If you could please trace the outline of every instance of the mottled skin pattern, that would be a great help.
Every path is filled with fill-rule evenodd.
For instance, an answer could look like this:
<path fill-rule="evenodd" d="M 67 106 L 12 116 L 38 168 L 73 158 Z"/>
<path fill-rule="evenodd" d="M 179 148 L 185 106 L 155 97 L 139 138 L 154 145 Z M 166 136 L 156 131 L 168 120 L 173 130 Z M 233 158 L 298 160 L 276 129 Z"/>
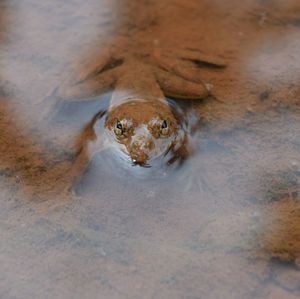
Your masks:
<path fill-rule="evenodd" d="M 129 157 L 133 164 L 147 166 L 153 159 L 163 155 L 170 151 L 177 152 L 177 156 L 180 151 L 184 152 L 184 144 L 186 138 L 179 120 L 165 98 L 197 100 L 205 98 L 210 95 L 209 85 L 203 83 L 199 77 L 199 71 L 201 67 L 216 68 L 222 68 L 226 65 L 218 59 L 214 59 L 195 49 L 188 49 L 173 51 L 168 51 L 167 55 L 155 49 L 152 54 L 139 57 L 131 53 L 118 55 L 109 48 L 98 60 L 80 64 L 79 70 L 75 70 L 55 91 L 55 96 L 63 100 L 84 100 L 113 89 L 105 124 L 110 146 L 114 145 Z M 93 154 L 103 148 L 103 138 L 97 138 L 93 127 L 97 119 L 97 115 L 86 128 L 79 142 L 80 151 L 69 175 L 75 178 L 79 176 L 86 167 Z"/>
<path fill-rule="evenodd" d="M 141 165 L 145 165 L 150 160 L 160 155 L 165 152 L 178 141 L 178 133 L 180 130 L 180 126 L 174 116 L 169 106 L 158 100 L 151 100 L 136 99 L 120 104 L 117 108 L 111 110 L 108 116 L 105 126 L 112 134 L 116 141 L 123 146 L 124 152 L 130 156 L 133 162 Z"/>

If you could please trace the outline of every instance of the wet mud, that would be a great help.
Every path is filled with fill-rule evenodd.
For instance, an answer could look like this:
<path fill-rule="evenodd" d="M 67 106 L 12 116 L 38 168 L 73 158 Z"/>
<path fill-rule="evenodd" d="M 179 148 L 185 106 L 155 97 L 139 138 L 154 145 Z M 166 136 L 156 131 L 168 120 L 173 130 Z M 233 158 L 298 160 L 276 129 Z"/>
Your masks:
<path fill-rule="evenodd" d="M 0 218 L 0 298 L 273 298 L 298 298 L 300 294 L 300 157 L 300 90 L 299 85 L 300 63 L 300 1 L 217 1 L 178 0 L 160 1 L 115 1 L 96 0 L 40 1 L 35 0 L 15 1 L 0 0 L 0 7 Z M 108 84 L 99 94 L 83 98 L 62 100 L 52 94 L 68 76 L 84 72 L 87 64 L 93 65 L 103 58 L 107 47 L 111 47 L 116 57 L 131 57 L 152 64 L 153 53 L 170 53 L 174 51 L 201 51 L 207 60 L 218 58 L 226 63 L 226 68 L 213 68 L 199 60 L 194 78 L 210 86 L 213 96 L 200 100 L 174 100 L 183 111 L 190 128 L 187 155 L 177 164 L 147 168 L 132 165 L 121 160 L 109 149 L 104 149 L 95 154 L 70 191 L 69 171 L 75 163 L 80 147 L 90 136 L 89 125 L 96 114 L 109 109 L 111 96 L 116 90 Z M 100 119 L 93 127 L 100 141 L 104 133 L 104 119 Z M 106 65 L 106 70 L 116 67 L 117 63 Z"/>

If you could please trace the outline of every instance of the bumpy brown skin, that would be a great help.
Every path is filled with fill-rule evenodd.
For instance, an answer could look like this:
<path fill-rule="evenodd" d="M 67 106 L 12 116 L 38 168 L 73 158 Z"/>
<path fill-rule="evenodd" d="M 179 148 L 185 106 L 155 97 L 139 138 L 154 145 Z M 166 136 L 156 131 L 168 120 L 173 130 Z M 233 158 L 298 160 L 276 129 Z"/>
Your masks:
<path fill-rule="evenodd" d="M 200 67 L 221 68 L 225 66 L 224 61 L 215 60 L 199 51 L 192 49 L 185 49 L 174 51 L 168 51 L 163 54 L 157 50 L 153 51 L 153 55 L 147 55 L 143 58 L 136 57 L 132 54 L 124 55 L 118 55 L 107 49 L 96 62 L 92 61 L 84 62 L 55 90 L 54 95 L 62 100 L 82 101 L 110 90 L 114 89 L 111 100 L 105 127 L 113 137 L 112 142 L 119 144 L 131 159 L 139 164 L 145 164 L 154 157 L 163 154 L 176 144 L 177 149 L 179 143 L 186 138 L 177 139 L 180 127 L 170 107 L 166 101 L 166 97 L 192 100 L 203 99 L 210 95 L 210 91 L 205 84 L 201 81 L 199 72 Z M 89 129 L 93 133 L 87 134 L 93 138 L 81 139 L 80 144 L 80 152 L 70 172 L 71 179 L 79 176 L 87 165 L 93 153 L 99 150 L 100 145 L 93 131 L 93 125 L 88 125 Z M 127 126 L 122 136 L 116 136 L 115 129 L 117 122 L 121 122 L 122 126 Z M 163 121 L 167 121 L 168 127 L 167 134 L 160 134 Z"/>

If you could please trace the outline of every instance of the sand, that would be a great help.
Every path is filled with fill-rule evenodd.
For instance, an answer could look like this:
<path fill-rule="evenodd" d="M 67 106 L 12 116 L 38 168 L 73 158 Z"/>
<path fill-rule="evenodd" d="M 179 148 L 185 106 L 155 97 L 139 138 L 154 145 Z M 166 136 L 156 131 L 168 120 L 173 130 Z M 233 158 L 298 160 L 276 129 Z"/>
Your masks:
<path fill-rule="evenodd" d="M 300 224 L 299 186 L 300 180 L 300 87 L 300 1 L 171 0 L 165 1 L 113 1 L 97 0 L 39 1 L 35 0 L 15 1 L 1 0 L 0 7 L 0 190 L 0 298 L 163 298 L 231 298 L 298 298 L 300 294 Z M 155 45 L 165 51 L 182 47 L 197 48 L 211 56 L 223 58 L 228 66 L 224 69 L 201 68 L 201 79 L 211 85 L 215 97 L 187 104 L 185 108 L 195 112 L 199 124 L 189 142 L 194 153 L 177 169 L 143 169 L 119 164 L 108 151 L 101 152 L 93 160 L 73 193 L 66 191 L 66 173 L 74 161 L 76 150 L 74 145 L 84 126 L 99 110 L 108 105 L 109 94 L 87 101 L 66 104 L 58 111 L 55 100 L 47 97 L 71 71 L 70 67 L 82 60 L 97 61 L 106 46 L 116 44 L 115 51 L 129 51 L 143 59 Z"/>

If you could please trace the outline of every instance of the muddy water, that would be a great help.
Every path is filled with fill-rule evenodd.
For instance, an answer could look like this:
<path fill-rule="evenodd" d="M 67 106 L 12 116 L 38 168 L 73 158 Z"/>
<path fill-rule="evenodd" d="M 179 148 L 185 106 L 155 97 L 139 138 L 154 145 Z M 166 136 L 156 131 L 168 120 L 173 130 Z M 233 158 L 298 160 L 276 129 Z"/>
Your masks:
<path fill-rule="evenodd" d="M 0 201 L 0 298 L 273 298 L 298 298 L 300 294 L 300 221 L 299 189 L 300 177 L 300 91 L 299 87 L 300 61 L 300 1 L 192 1 L 108 1 L 102 0 L 76 1 L 16 1 L 0 0 L 0 184 L 1 188 Z M 67 173 L 76 157 L 78 139 L 84 139 L 83 129 L 98 111 L 107 109 L 112 90 L 88 100 L 66 102 L 61 106 L 49 95 L 72 70 L 70 66 L 83 59 L 98 61 L 106 47 L 114 43 L 117 51 L 126 51 L 145 58 L 153 44 L 164 51 L 178 47 L 197 48 L 214 56 L 221 55 L 228 67 L 221 70 L 202 68 L 201 79 L 213 86 L 214 98 L 182 104 L 185 110 L 193 112 L 189 122 L 198 121 L 190 141 L 191 154 L 179 168 L 140 168 L 122 163 L 107 149 L 95 156 L 71 192 L 66 191 Z M 99 122 L 97 131 L 100 139 L 103 122 Z"/>

